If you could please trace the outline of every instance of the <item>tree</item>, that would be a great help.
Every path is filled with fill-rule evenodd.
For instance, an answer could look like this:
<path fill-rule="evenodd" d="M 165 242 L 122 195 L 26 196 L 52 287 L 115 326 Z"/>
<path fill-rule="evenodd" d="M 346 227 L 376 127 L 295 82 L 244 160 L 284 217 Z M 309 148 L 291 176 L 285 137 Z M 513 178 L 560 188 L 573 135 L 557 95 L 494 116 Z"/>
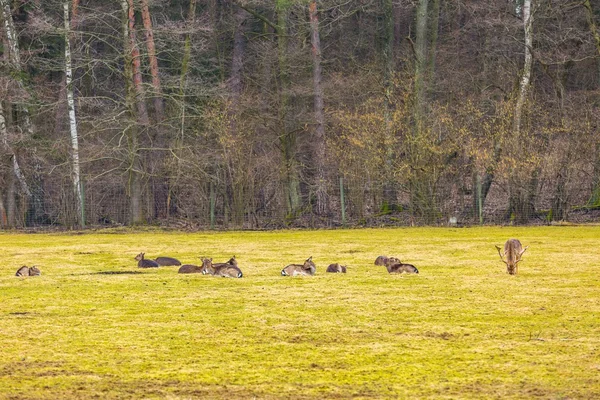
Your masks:
<path fill-rule="evenodd" d="M 84 203 L 82 191 L 82 185 L 80 177 L 79 148 L 77 125 L 73 91 L 71 50 L 70 39 L 71 28 L 70 27 L 69 5 L 66 0 L 63 5 L 64 9 L 65 51 L 65 79 L 67 99 L 71 142 L 72 172 L 72 179 L 75 202 L 75 216 L 76 226 L 81 227 L 85 226 Z"/>

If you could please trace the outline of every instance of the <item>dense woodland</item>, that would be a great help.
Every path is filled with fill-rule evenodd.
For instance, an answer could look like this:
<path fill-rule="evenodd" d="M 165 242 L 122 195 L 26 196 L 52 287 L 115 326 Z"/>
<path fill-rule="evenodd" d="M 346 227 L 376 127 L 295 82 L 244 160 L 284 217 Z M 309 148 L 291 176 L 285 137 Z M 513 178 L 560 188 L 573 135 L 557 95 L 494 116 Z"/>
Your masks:
<path fill-rule="evenodd" d="M 302 226 L 445 224 L 454 219 L 459 223 L 532 223 L 597 219 L 600 202 L 600 0 L 319 0 L 0 0 L 0 223 L 2 227 L 51 226 L 77 227 L 102 224 L 176 224 L 200 227 L 259 228 Z"/>

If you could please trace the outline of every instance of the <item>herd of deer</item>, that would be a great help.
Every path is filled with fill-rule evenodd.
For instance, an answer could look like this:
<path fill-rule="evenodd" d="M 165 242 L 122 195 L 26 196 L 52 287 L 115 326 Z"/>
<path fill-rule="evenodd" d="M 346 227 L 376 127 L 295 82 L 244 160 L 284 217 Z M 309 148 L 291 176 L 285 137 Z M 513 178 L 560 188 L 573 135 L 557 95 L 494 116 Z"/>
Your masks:
<path fill-rule="evenodd" d="M 202 266 L 190 264 L 182 265 L 180 261 L 171 257 L 159 257 L 153 260 L 144 258 L 145 253 L 140 253 L 135 258 L 140 268 L 156 268 L 160 266 L 180 266 L 178 273 L 186 274 L 191 273 L 201 273 L 207 275 L 235 278 L 242 278 L 243 274 L 239 267 L 235 255 L 225 263 L 213 263 L 211 258 L 202 258 Z M 518 264 L 528 247 L 523 248 L 519 240 L 510 238 L 504 245 L 504 253 L 500 247 L 496 246 L 501 259 L 507 266 L 507 274 L 516 275 L 518 271 Z M 375 261 L 374 265 L 385 266 L 389 274 L 420 273 L 414 265 L 402 263 L 397 257 L 378 256 Z M 316 267 L 311 256 L 301 264 L 289 264 L 281 270 L 281 276 L 311 276 L 316 274 Z M 35 266 L 29 267 L 23 266 L 16 271 L 16 276 L 36 276 L 41 275 L 41 271 Z M 328 273 L 347 273 L 346 266 L 335 263 L 329 265 L 326 271 Z"/>

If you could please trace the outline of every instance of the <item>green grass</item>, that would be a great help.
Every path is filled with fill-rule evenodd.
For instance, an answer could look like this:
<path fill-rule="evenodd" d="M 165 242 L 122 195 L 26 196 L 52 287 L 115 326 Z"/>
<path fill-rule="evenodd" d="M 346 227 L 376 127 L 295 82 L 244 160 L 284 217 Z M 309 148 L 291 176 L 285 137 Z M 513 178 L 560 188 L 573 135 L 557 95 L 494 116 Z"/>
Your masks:
<path fill-rule="evenodd" d="M 310 231 L 199 233 L 144 232 L 140 233 L 30 234 L 0 233 L 0 392 L 0 398 L 103 398 L 160 398 L 179 399 L 202 398 L 316 399 L 329 398 L 502 398 L 585 399 L 600 398 L 600 227 L 482 228 L 445 229 L 429 228 Z M 199 263 L 200 255 L 223 261 L 236 254 L 244 279 L 222 279 L 199 274 L 179 275 L 175 266 L 146 271 L 137 268 L 133 256 L 144 250 L 149 258 L 161 255 L 175 256 L 186 263 Z M 494 248 L 513 236 L 529 246 L 517 276 L 508 276 Z M 388 275 L 384 268 L 372 264 L 380 254 L 393 255 L 420 268 L 420 275 Z M 280 271 L 287 263 L 300 263 L 311 255 L 317 266 L 316 277 L 281 277 Z M 39 264 L 41 277 L 21 278 L 13 276 L 19 266 Z M 326 265 L 335 261 L 348 266 L 348 274 L 325 274 Z"/>

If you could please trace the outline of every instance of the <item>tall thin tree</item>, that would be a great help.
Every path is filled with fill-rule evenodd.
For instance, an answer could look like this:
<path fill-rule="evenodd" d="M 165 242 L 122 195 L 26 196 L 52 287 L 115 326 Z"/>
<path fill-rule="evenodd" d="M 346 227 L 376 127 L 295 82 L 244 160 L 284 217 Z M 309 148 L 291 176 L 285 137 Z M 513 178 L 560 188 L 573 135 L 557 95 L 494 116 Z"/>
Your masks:
<path fill-rule="evenodd" d="M 75 220 L 77 226 L 82 227 L 85 225 L 84 207 L 84 201 L 82 191 L 82 185 L 80 175 L 79 148 L 77 124 L 73 87 L 72 58 L 71 52 L 70 37 L 71 32 L 69 10 L 69 4 L 67 0 L 63 3 L 64 17 L 65 43 L 65 78 L 70 131 L 71 145 L 71 154 L 72 162 L 71 166 L 72 172 L 72 181 L 75 198 Z"/>

